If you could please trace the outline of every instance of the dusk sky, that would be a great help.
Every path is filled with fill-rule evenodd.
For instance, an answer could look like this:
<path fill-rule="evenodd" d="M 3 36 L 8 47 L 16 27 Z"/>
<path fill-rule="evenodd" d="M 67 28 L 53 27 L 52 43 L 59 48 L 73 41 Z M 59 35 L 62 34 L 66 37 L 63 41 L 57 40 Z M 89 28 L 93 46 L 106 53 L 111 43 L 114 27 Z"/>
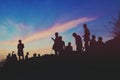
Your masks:
<path fill-rule="evenodd" d="M 95 37 L 102 36 L 104 40 L 105 41 L 111 38 L 110 37 L 108 31 L 108 30 L 105 26 L 112 18 L 113 17 L 117 17 L 120 10 L 120 0 L 0 0 L 0 59 L 4 59 L 7 54 L 12 52 L 13 51 L 17 52 L 17 48 L 18 40 L 21 39 L 25 46 L 24 52 L 30 52 L 30 56 L 34 53 L 46 54 L 50 53 L 49 54 L 53 53 L 52 46 L 53 42 L 50 37 L 54 37 L 54 33 L 57 32 L 62 36 L 65 42 L 66 46 L 68 42 L 71 42 L 74 47 L 75 44 L 73 36 L 72 38 L 72 33 L 75 32 L 80 35 L 83 36 L 84 32 L 84 30 L 82 26 L 84 23 L 87 23 L 89 30 L 90 28 L 91 35 L 94 34 L 97 36 Z"/>

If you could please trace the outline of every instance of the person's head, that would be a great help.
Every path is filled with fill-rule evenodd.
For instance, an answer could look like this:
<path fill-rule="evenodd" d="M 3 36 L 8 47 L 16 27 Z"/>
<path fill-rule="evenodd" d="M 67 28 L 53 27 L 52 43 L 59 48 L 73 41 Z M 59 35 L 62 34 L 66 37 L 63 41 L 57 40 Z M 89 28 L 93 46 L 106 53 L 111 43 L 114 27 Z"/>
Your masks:
<path fill-rule="evenodd" d="M 11 55 L 9 52 L 8 54 L 9 58 Z"/>
<path fill-rule="evenodd" d="M 58 36 L 60 34 L 57 32 L 56 31 L 55 36 Z"/>
<path fill-rule="evenodd" d="M 98 37 L 98 41 L 102 41 L 104 39 L 101 37 L 102 36 Z"/>
<path fill-rule="evenodd" d="M 35 53 L 34 52 L 33 57 L 36 57 L 37 54 Z"/>
<path fill-rule="evenodd" d="M 78 35 L 75 33 L 73 33 L 72 36 L 75 37 Z"/>
<path fill-rule="evenodd" d="M 38 57 L 40 57 L 40 54 L 38 54 Z"/>
<path fill-rule="evenodd" d="M 96 38 L 96 36 L 94 35 L 92 35 L 92 39 L 95 40 Z"/>
<path fill-rule="evenodd" d="M 62 40 L 62 36 L 59 36 L 59 39 Z"/>
<path fill-rule="evenodd" d="M 87 28 L 87 24 L 83 24 L 83 28 Z"/>
<path fill-rule="evenodd" d="M 17 41 L 20 43 L 23 41 L 19 40 Z"/>
<path fill-rule="evenodd" d="M 71 42 L 68 42 L 68 45 L 71 46 Z"/>
<path fill-rule="evenodd" d="M 16 53 L 14 52 L 16 51 L 12 51 L 12 54 Z"/>
<path fill-rule="evenodd" d="M 29 55 L 29 52 L 27 52 L 26 55 Z"/>

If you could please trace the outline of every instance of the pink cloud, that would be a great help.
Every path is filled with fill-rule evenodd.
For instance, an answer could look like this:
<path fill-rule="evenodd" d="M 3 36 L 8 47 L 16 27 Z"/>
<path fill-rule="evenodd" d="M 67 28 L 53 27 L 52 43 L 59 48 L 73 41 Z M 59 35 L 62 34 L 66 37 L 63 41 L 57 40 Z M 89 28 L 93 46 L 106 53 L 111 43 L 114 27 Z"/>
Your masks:
<path fill-rule="evenodd" d="M 50 36 L 56 32 L 63 32 L 72 28 L 77 27 L 77 25 L 82 24 L 80 23 L 85 23 L 96 19 L 96 17 L 94 18 L 90 18 L 85 17 L 81 18 L 73 20 L 63 23 L 57 23 L 48 29 L 47 29 L 43 31 L 37 32 L 29 36 L 27 36 L 24 38 L 23 39 L 24 43 L 29 42 L 36 40 L 38 40 L 42 38 L 45 38 Z M 13 41 L 5 42 L 7 41 L 3 42 L 0 42 L 1 45 L 1 43 L 4 44 L 16 44 L 17 41 Z"/>
<path fill-rule="evenodd" d="M 48 37 L 56 32 L 63 32 L 70 29 L 75 27 L 80 24 L 83 23 L 97 19 L 95 18 L 89 18 L 83 17 L 85 18 L 81 18 L 74 20 L 69 21 L 62 24 L 58 23 L 54 25 L 50 28 L 44 31 L 39 32 L 25 38 L 24 37 L 24 42 L 28 42 L 42 38 Z"/>

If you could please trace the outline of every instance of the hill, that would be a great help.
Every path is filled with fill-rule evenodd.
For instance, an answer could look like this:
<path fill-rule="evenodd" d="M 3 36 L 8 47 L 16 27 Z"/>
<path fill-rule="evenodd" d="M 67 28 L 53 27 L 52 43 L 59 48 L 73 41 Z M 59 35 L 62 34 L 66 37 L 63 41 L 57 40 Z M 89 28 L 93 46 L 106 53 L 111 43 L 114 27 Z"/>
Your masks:
<path fill-rule="evenodd" d="M 118 73 L 120 72 L 119 69 L 120 68 L 119 61 L 107 60 L 99 60 L 92 57 L 87 56 L 83 56 L 76 54 L 78 55 L 61 56 L 51 55 L 47 55 L 40 57 L 34 57 L 27 60 L 21 60 L 14 63 L 9 64 L 5 64 L 5 65 L 1 70 L 0 72 L 1 80 L 76 80 L 76 79 L 80 80 L 80 79 L 84 80 L 93 79 L 91 80 L 102 79 L 106 79 L 110 78 L 117 79 L 119 74 Z"/>

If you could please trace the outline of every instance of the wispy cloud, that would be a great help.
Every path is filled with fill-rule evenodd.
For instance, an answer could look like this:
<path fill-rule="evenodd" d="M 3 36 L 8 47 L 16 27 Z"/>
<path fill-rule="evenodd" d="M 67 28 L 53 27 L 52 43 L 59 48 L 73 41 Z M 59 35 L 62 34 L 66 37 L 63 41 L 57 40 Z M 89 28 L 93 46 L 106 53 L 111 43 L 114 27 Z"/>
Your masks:
<path fill-rule="evenodd" d="M 6 26 L 0 25 L 0 31 L 1 29 L 0 36 L 0 37 L 4 37 L 6 33 L 7 35 L 8 32 L 8 28 L 7 30 Z"/>
<path fill-rule="evenodd" d="M 27 24 L 22 22 L 23 23 L 18 23 L 8 19 L 7 21 L 10 26 L 11 24 L 11 28 L 14 29 L 15 33 L 16 31 L 16 36 L 15 37 L 19 36 L 20 37 L 25 37 L 32 33 L 33 29 L 33 27 Z"/>
<path fill-rule="evenodd" d="M 79 24 L 88 22 L 96 19 L 96 17 L 94 18 L 90 18 L 85 17 L 81 18 L 73 20 L 63 23 L 57 23 L 52 26 L 49 28 L 45 30 L 38 32 L 35 33 L 29 36 L 24 37 L 23 39 L 24 43 L 30 42 L 35 40 L 39 40 L 39 39 L 48 37 L 55 33 L 56 32 L 63 32 L 70 29 L 78 26 Z M 0 42 L 0 43 L 7 44 L 16 44 L 16 41 L 12 41 L 6 42 L 7 41 L 3 42 Z"/>
<path fill-rule="evenodd" d="M 25 38 L 24 37 L 24 42 L 28 42 L 42 38 L 48 37 L 56 32 L 63 32 L 70 29 L 75 27 L 80 24 L 83 23 L 97 19 L 95 18 L 89 18 L 83 17 L 85 18 L 81 18 L 74 20 L 73 20 L 63 23 L 57 23 L 50 28 L 46 30 L 39 32 L 36 33 L 32 35 Z"/>

